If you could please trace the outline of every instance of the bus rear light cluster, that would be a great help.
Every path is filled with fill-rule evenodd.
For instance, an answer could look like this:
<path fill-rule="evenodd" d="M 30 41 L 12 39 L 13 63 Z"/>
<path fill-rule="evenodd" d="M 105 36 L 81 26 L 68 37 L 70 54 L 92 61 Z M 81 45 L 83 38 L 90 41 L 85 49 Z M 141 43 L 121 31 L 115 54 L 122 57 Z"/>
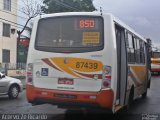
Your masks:
<path fill-rule="evenodd" d="M 27 83 L 28 83 L 32 84 L 33 80 L 33 64 L 31 63 L 29 63 L 27 67 Z"/>
<path fill-rule="evenodd" d="M 109 66 L 105 66 L 103 67 L 103 71 L 102 84 L 102 89 L 105 88 L 107 88 L 111 86 L 110 83 L 111 85 L 111 67 Z"/>
<path fill-rule="evenodd" d="M 32 78 L 28 77 L 30 78 L 27 78 L 27 83 L 32 83 Z"/>
<path fill-rule="evenodd" d="M 103 84 L 104 87 L 108 87 L 109 85 L 110 84 L 106 81 L 104 81 Z"/>

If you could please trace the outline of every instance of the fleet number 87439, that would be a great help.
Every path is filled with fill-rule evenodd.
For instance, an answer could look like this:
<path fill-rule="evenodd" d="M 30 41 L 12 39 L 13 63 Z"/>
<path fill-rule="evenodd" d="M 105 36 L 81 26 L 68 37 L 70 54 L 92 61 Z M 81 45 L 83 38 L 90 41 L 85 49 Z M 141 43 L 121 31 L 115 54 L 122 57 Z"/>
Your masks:
<path fill-rule="evenodd" d="M 98 67 L 98 63 L 86 62 L 76 62 L 76 68 L 82 68 L 93 69 L 97 69 Z"/>

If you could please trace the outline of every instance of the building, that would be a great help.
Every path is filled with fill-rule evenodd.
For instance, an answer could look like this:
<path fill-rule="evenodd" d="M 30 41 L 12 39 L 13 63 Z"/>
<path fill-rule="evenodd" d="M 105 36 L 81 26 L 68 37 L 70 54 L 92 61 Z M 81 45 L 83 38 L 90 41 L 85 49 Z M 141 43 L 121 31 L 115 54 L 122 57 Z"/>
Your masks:
<path fill-rule="evenodd" d="M 17 18 L 17 0 L 0 0 L 0 63 L 16 63 L 17 49 Z"/>

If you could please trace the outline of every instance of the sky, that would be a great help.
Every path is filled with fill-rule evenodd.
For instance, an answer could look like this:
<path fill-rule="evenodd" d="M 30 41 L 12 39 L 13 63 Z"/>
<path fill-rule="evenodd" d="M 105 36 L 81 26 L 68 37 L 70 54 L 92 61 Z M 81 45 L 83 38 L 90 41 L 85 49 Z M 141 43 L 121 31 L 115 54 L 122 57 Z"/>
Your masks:
<path fill-rule="evenodd" d="M 107 12 L 111 13 L 132 28 L 138 33 L 142 35 L 142 36 L 146 38 L 150 38 L 152 41 L 160 46 L 160 13 L 159 15 L 160 9 L 160 0 L 93 0 L 94 5 L 98 11 L 101 6 L 103 11 L 103 12 Z M 23 4 L 19 2 L 21 5 Z M 18 0 L 21 1 L 23 0 Z M 36 0 L 38 1 L 40 0 Z"/>
<path fill-rule="evenodd" d="M 100 7 L 102 7 L 103 12 L 107 12 L 111 13 L 125 23 L 135 30 L 136 32 L 140 34 L 144 37 L 146 38 L 150 38 L 153 42 L 160 45 L 160 6 L 160 1 L 158 0 L 94 0 L 94 4 L 97 9 L 99 10 Z"/>

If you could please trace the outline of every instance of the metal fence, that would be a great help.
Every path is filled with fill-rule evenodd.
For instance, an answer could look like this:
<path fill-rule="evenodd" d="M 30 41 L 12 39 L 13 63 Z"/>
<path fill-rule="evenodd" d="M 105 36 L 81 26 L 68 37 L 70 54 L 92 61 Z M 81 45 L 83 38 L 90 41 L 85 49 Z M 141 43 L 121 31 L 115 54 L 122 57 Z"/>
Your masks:
<path fill-rule="evenodd" d="M 1 63 L 0 65 L 0 69 L 11 70 L 22 70 L 26 69 L 26 63 Z"/>
<path fill-rule="evenodd" d="M 0 72 L 1 72 L 7 75 L 14 76 L 25 76 L 26 64 L 27 63 L 0 63 Z"/>

